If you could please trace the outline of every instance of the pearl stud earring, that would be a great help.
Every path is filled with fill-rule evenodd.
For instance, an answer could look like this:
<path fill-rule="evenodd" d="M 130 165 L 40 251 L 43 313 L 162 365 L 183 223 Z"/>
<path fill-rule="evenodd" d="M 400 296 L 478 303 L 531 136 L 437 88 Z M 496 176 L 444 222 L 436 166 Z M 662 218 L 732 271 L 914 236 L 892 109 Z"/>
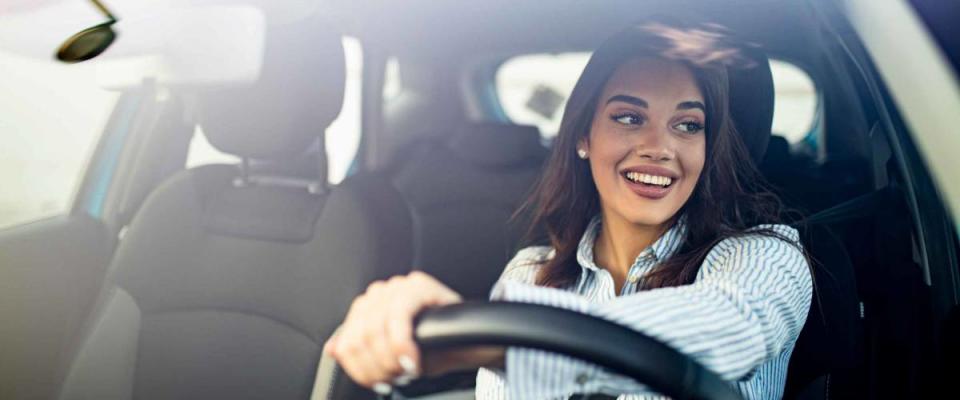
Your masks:
<path fill-rule="evenodd" d="M 579 158 L 583 159 L 587 159 L 587 151 L 583 149 L 578 149 L 577 152 Z"/>

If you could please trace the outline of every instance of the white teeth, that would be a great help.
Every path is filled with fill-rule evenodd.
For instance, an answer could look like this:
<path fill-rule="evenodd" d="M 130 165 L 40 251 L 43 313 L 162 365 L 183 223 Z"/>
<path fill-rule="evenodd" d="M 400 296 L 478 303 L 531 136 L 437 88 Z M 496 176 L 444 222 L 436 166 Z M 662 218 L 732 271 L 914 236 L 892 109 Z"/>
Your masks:
<path fill-rule="evenodd" d="M 652 175 L 644 174 L 636 172 L 628 172 L 625 176 L 629 179 L 636 182 L 640 182 L 648 184 L 663 186 L 669 186 L 672 182 L 672 178 L 661 176 Z"/>

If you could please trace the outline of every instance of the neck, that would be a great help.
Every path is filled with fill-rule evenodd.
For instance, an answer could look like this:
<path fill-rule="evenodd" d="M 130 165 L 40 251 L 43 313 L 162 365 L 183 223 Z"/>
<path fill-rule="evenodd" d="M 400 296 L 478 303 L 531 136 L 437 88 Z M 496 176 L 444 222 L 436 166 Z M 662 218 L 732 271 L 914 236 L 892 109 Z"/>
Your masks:
<path fill-rule="evenodd" d="M 629 270 L 641 252 L 655 242 L 665 231 L 668 224 L 656 225 L 640 225 L 632 223 L 622 218 L 613 217 L 604 212 L 602 216 L 601 230 L 596 240 L 594 250 L 595 262 L 610 273 L 614 280 L 616 293 L 619 294 L 627 277 Z"/>

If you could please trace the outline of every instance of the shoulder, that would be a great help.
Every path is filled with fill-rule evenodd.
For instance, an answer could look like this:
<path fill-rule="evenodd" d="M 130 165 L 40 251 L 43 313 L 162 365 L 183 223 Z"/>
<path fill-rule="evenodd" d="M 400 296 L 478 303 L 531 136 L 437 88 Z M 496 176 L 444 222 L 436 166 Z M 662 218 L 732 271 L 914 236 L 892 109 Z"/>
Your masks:
<path fill-rule="evenodd" d="M 535 280 L 536 273 L 542 265 L 553 257 L 555 252 L 550 246 L 532 246 L 521 249 L 507 264 L 500 278 L 500 282 L 506 280 L 532 284 Z"/>
<path fill-rule="evenodd" d="M 746 230 L 742 234 L 722 239 L 708 254 L 707 259 L 714 261 L 733 261 L 746 258 L 766 258 L 770 257 L 805 261 L 802 245 L 799 239 L 799 232 L 794 228 L 787 225 L 777 224 L 766 224 L 755 226 Z"/>
<path fill-rule="evenodd" d="M 812 271 L 799 239 L 798 230 L 785 225 L 760 225 L 747 230 L 741 234 L 723 239 L 708 253 L 697 275 L 697 282 L 719 277 L 731 278 L 750 287 L 770 289 L 788 284 L 804 293 L 808 293 L 812 288 Z"/>

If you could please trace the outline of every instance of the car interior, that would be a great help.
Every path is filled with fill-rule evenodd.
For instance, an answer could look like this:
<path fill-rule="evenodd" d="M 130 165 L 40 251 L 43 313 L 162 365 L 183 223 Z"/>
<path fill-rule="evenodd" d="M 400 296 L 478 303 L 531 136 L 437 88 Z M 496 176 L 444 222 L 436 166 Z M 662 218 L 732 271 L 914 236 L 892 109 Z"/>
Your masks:
<path fill-rule="evenodd" d="M 33 312 L 56 316 L 22 329 L 38 343 L 19 350 L 23 355 L 40 354 L 25 372 L 35 375 L 32 392 L 42 398 L 307 398 L 313 392 L 321 346 L 368 283 L 416 269 L 432 274 L 470 300 L 483 301 L 507 262 L 519 248 L 544 241 L 518 210 L 533 188 L 551 151 L 550 140 L 537 126 L 515 123 L 504 112 L 496 94 L 496 70 L 506 61 L 519 55 L 587 52 L 609 34 L 647 15 L 702 16 L 729 27 L 741 40 L 757 43 L 766 58 L 788 62 L 810 76 L 817 90 L 817 110 L 806 138 L 794 143 L 770 129 L 775 90 L 769 67 L 761 65 L 756 92 L 734 95 L 735 114 L 750 115 L 740 131 L 761 172 L 786 204 L 812 258 L 815 283 L 814 301 L 788 370 L 785 398 L 925 398 L 947 387 L 947 360 L 955 350 L 957 310 L 945 310 L 938 282 L 947 272 L 927 265 L 923 257 L 945 253 L 955 260 L 956 238 L 928 175 L 897 155 L 912 151 L 901 124 L 854 31 L 833 3 L 775 0 L 726 2 L 680 1 L 528 2 L 490 0 L 482 2 L 413 0 L 404 2 L 324 1 L 315 13 L 295 21 L 268 18 L 262 70 L 255 84 L 218 87 L 167 87 L 153 80 L 123 92 L 93 159 L 115 153 L 111 163 L 93 164 L 82 187 L 94 190 L 100 169 L 114 166 L 102 213 L 92 218 L 81 200 L 58 239 L 33 226 L 34 235 L 0 231 L 0 258 L 30 259 L 55 241 L 58 255 L 73 260 L 74 269 L 50 269 L 62 286 Z M 355 37 L 363 46 L 361 134 L 358 150 L 345 180 L 330 185 L 324 135 L 343 105 L 346 80 L 342 36 Z M 475 371 L 415 382 L 400 395 L 415 397 L 456 389 L 470 396 Z M 185 168 L 190 140 L 201 132 L 214 148 L 241 161 Z M 339 374 L 328 398 L 374 398 Z M 384 98 L 385 71 L 392 62 L 399 70 L 399 92 Z M 917 222 L 939 219 L 951 241 L 939 242 Z"/>

